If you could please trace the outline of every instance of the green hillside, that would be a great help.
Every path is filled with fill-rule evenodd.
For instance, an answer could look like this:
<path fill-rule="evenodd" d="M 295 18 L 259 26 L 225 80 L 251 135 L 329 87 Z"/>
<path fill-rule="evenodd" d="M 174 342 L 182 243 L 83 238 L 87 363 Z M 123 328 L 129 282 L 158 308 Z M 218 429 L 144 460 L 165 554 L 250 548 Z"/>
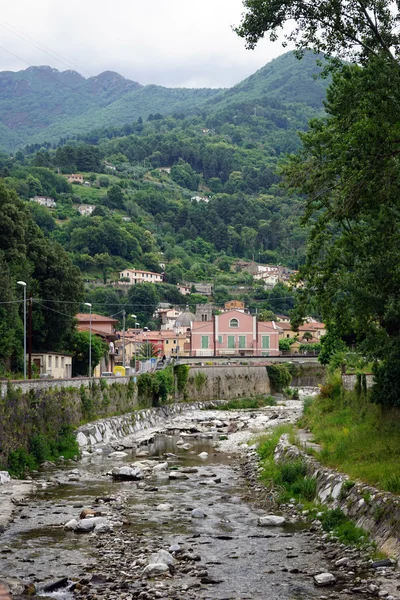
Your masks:
<path fill-rule="evenodd" d="M 122 126 L 141 117 L 145 121 L 150 114 L 169 115 L 177 114 L 192 115 L 198 114 L 214 116 L 221 111 L 232 111 L 222 115 L 222 120 L 226 122 L 238 113 L 252 114 L 263 117 L 267 111 L 272 123 L 278 120 L 280 128 L 285 117 L 292 118 L 287 109 L 290 103 L 295 113 L 293 126 L 303 128 L 314 111 L 321 109 L 327 80 L 313 78 L 313 74 L 318 72 L 313 53 L 308 54 L 300 62 L 290 52 L 270 62 L 251 76 L 229 90 L 168 88 L 154 85 L 142 86 L 115 73 L 108 72 L 86 79 L 74 71 L 60 72 L 49 67 L 31 67 L 23 71 L 0 73 L 0 150 L 10 151 L 27 144 L 37 144 L 52 143 L 99 128 Z M 213 128 L 216 122 L 214 118 L 209 124 Z M 303 113 L 299 121 L 299 112 Z"/>

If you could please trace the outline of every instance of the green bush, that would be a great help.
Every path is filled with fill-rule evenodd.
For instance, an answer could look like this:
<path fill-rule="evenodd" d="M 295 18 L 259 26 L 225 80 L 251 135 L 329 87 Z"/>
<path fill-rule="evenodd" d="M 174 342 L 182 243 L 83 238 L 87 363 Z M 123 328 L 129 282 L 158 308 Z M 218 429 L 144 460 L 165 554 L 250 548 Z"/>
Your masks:
<path fill-rule="evenodd" d="M 185 391 L 186 386 L 190 369 L 190 365 L 176 365 L 174 368 L 174 375 L 176 380 L 176 384 L 177 390 L 181 393 Z"/>
<path fill-rule="evenodd" d="M 261 408 L 265 406 L 276 406 L 276 400 L 271 396 L 261 397 L 247 398 L 243 398 L 235 399 L 231 400 L 226 403 L 216 406 L 214 410 L 228 411 L 229 410 L 252 409 L 256 409 Z"/>
<path fill-rule="evenodd" d="M 202 390 L 201 389 L 205 384 L 207 380 L 207 375 L 203 372 L 200 371 L 195 374 L 194 379 L 195 386 L 198 392 L 199 391 Z"/>
<path fill-rule="evenodd" d="M 267 370 L 270 381 L 272 388 L 275 392 L 279 392 L 286 388 L 290 385 L 291 379 L 291 375 L 286 365 L 282 364 L 267 365 Z"/>

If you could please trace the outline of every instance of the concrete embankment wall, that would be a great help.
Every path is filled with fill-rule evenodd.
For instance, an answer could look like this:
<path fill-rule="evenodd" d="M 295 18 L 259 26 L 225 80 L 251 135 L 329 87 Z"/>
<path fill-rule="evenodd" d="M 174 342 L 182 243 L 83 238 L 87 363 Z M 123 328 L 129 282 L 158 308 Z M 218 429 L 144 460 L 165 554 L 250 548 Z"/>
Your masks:
<path fill-rule="evenodd" d="M 326 367 L 318 363 L 292 363 L 287 366 L 292 374 L 291 387 L 317 387 L 325 382 L 326 374 Z"/>
<path fill-rule="evenodd" d="M 218 399 L 231 399 L 243 397 L 248 397 L 260 395 L 267 395 L 271 392 L 268 374 L 265 366 L 206 366 L 202 367 L 191 367 L 189 373 L 184 393 L 186 398 L 198 401 L 202 401 Z M 182 393 L 179 397 L 177 398 L 182 398 Z"/>
<path fill-rule="evenodd" d="M 308 475 L 317 479 L 317 495 L 320 502 L 332 508 L 339 508 L 354 522 L 369 533 L 380 549 L 390 556 L 400 559 L 400 497 L 387 492 L 382 492 L 371 486 L 357 482 L 350 482 L 348 476 L 323 466 L 314 458 L 308 455 L 296 446 L 289 444 L 286 433 L 281 439 L 275 451 L 275 458 L 277 462 L 288 460 L 295 460 L 301 458 L 306 463 Z"/>
<path fill-rule="evenodd" d="M 39 380 L 6 384 L 2 390 L 3 395 L 0 405 L 0 469 L 7 466 L 11 452 L 23 450 L 30 452 L 33 444 L 43 446 L 44 450 L 69 426 L 75 429 L 79 425 L 101 419 L 137 412 L 137 409 L 150 407 L 154 404 L 160 403 L 159 398 L 148 397 L 142 398 L 138 396 L 138 387 L 133 378 L 116 377 L 99 379 Z M 256 367 L 237 366 L 233 367 L 197 367 L 189 370 L 185 388 L 174 398 L 170 397 L 168 404 L 174 402 L 192 402 L 234 398 L 269 393 L 269 381 L 265 366 Z"/>

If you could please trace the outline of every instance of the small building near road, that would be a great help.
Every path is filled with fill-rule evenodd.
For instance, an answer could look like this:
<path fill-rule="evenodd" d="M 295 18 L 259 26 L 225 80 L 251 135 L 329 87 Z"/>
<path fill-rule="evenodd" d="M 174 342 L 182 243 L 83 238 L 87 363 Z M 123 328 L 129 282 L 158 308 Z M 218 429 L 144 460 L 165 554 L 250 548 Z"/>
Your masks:
<path fill-rule="evenodd" d="M 55 208 L 56 206 L 56 202 L 53 198 L 44 196 L 34 196 L 34 197 L 30 199 L 32 201 L 42 206 L 44 206 L 48 208 Z"/>
<path fill-rule="evenodd" d="M 39 376 L 45 376 L 57 379 L 67 379 L 72 377 L 72 355 L 63 353 L 44 352 L 42 353 L 32 353 L 32 362 L 37 368 Z"/>
<path fill-rule="evenodd" d="M 78 212 L 83 216 L 89 216 L 92 214 L 96 207 L 95 205 L 84 204 L 80 204 L 77 208 Z"/>
<path fill-rule="evenodd" d="M 145 282 L 150 283 L 161 283 L 163 280 L 163 275 L 159 273 L 140 270 L 138 269 L 126 269 L 119 273 L 120 279 L 117 284 L 124 285 L 135 285 L 139 283 Z"/>

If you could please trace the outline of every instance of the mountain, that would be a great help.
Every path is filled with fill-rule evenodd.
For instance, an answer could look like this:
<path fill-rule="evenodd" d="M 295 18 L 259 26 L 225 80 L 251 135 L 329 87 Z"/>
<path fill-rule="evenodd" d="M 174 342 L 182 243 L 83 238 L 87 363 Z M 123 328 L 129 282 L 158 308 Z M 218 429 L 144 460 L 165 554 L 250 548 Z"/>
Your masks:
<path fill-rule="evenodd" d="M 141 117 L 146 120 L 150 113 L 158 113 L 165 116 L 176 113 L 194 114 L 200 111 L 204 114 L 214 114 L 229 108 L 233 110 L 245 104 L 247 110 L 256 111 L 272 101 L 278 106 L 289 103 L 302 104 L 315 111 L 321 109 L 327 83 L 325 79 L 315 79 L 314 74 L 318 72 L 313 54 L 309 53 L 299 62 L 292 53 L 287 53 L 268 64 L 245 80 L 228 90 L 171 88 L 154 85 L 143 86 L 114 72 L 107 71 L 96 76 L 87 78 L 72 70 L 62 72 L 47 66 L 32 67 L 18 72 L 0 72 L 0 149 L 9 151 L 31 143 L 57 142 L 61 138 L 88 132 L 96 128 L 124 125 Z"/>

